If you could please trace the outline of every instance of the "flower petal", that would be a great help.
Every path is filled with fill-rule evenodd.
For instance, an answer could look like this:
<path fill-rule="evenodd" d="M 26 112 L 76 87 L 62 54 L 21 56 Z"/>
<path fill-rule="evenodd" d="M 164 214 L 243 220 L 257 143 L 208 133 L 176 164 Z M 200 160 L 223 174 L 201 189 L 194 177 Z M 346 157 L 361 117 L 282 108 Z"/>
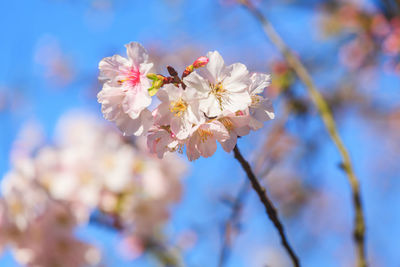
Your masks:
<path fill-rule="evenodd" d="M 193 72 L 187 76 L 183 79 L 183 81 L 187 87 L 191 87 L 197 90 L 197 97 L 206 97 L 208 93 L 211 89 L 208 82 L 201 76 L 196 72 Z M 193 94 L 195 94 L 195 92 L 190 92 Z"/>
<path fill-rule="evenodd" d="M 125 96 L 124 92 L 119 88 L 115 88 L 111 87 L 106 84 L 105 83 L 102 90 L 98 93 L 97 98 L 99 103 L 101 103 L 101 110 L 105 119 L 112 121 L 116 119 L 122 111 L 121 104 Z"/>
<path fill-rule="evenodd" d="M 129 116 L 133 119 L 135 119 L 140 115 L 141 111 L 148 107 L 151 103 L 152 100 L 147 91 L 142 88 L 140 84 L 133 88 L 133 90 L 128 90 L 124 99 L 122 103 L 122 105 L 124 112 L 129 114 Z"/>
<path fill-rule="evenodd" d="M 128 58 L 133 62 L 135 66 L 139 66 L 142 63 L 146 63 L 148 59 L 148 55 L 147 52 L 142 45 L 136 42 L 132 42 L 130 43 L 125 45 L 127 52 Z"/>
<path fill-rule="evenodd" d="M 213 79 L 211 82 L 215 84 L 219 82 L 224 71 L 225 65 L 224 61 L 222 57 L 217 50 L 213 52 L 208 52 L 207 56 L 209 59 L 208 65 L 207 63 L 206 68 Z"/>
<path fill-rule="evenodd" d="M 116 76 L 120 75 L 121 71 L 124 67 L 128 68 L 129 64 L 128 60 L 125 58 L 119 55 L 113 55 L 115 56 L 105 58 L 100 61 L 99 66 L 100 73 L 99 76 L 99 80 L 104 82 L 108 80 L 114 80 Z"/>
<path fill-rule="evenodd" d="M 123 134 L 127 136 L 131 135 L 135 135 L 137 136 L 145 134 L 151 126 L 153 122 L 152 114 L 149 110 L 145 109 L 140 114 L 136 119 L 132 119 L 128 114 L 121 114 L 115 121 L 115 122 L 118 127 L 123 133 Z"/>
<path fill-rule="evenodd" d="M 248 85 L 250 81 L 248 77 L 248 71 L 245 65 L 240 63 L 235 63 L 226 68 L 229 70 L 229 76 L 225 78 L 223 82 L 224 86 L 227 90 L 237 92 L 241 90 L 244 90 Z"/>
<path fill-rule="evenodd" d="M 270 75 L 258 73 L 254 73 L 250 78 L 251 82 L 249 89 L 250 94 L 259 94 L 263 93 L 264 89 L 270 85 L 271 78 Z"/>

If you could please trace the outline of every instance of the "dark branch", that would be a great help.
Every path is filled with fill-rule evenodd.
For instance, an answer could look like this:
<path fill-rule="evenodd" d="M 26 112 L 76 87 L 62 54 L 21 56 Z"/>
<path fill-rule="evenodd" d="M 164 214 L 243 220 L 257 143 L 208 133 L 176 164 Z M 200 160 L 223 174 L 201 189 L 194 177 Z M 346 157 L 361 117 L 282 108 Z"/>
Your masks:
<path fill-rule="evenodd" d="M 239 150 L 237 146 L 235 146 L 233 152 L 234 150 L 234 156 L 240 163 L 242 167 L 246 173 L 249 179 L 254 190 L 255 190 L 264 206 L 268 216 L 278 231 L 281 239 L 282 244 L 288 253 L 291 259 L 294 266 L 299 267 L 300 265 L 299 260 L 294 251 L 291 247 L 286 237 L 284 229 L 282 224 L 279 220 L 277 212 L 271 201 L 269 199 L 267 195 L 266 191 L 259 182 L 255 176 L 248 162 L 244 159 Z"/>

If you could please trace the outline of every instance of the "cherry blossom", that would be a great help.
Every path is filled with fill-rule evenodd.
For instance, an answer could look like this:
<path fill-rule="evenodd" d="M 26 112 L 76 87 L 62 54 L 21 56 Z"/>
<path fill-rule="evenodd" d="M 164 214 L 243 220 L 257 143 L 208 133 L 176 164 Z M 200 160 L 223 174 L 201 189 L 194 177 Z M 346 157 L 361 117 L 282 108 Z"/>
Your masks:
<path fill-rule="evenodd" d="M 227 65 L 219 52 L 214 51 L 196 59 L 192 64 L 187 66 L 180 77 L 174 67 L 166 66 L 170 76 L 145 72 L 148 82 L 140 85 L 142 92 L 146 91 L 146 94 L 135 94 L 133 98 L 126 97 L 124 88 L 137 84 L 137 79 L 125 70 L 126 59 L 118 56 L 103 59 L 100 64 L 100 80 L 106 81 L 99 95 L 99 100 L 102 104 L 102 111 L 105 118 L 116 123 L 125 135 L 139 135 L 147 137 L 148 150 L 161 158 L 169 152 L 182 152 L 185 148 L 189 160 L 195 160 L 201 156 L 210 157 L 215 153 L 218 141 L 226 152 L 232 151 L 237 142 L 237 138 L 249 134 L 250 130 L 257 130 L 263 127 L 263 122 L 275 118 L 271 101 L 263 96 L 265 88 L 270 85 L 270 75 L 258 73 L 250 74 L 245 65 L 241 63 Z M 140 49 L 134 50 L 143 52 L 129 53 L 132 43 L 128 45 L 128 58 L 133 62 L 147 62 L 147 55 L 142 47 L 135 43 Z M 158 99 L 157 104 L 151 112 L 146 108 L 155 94 Z M 136 112 L 130 113 L 132 106 L 136 107 L 141 98 L 140 114 Z"/>
<path fill-rule="evenodd" d="M 99 64 L 100 73 L 99 80 L 104 82 L 103 88 L 98 95 L 98 102 L 102 104 L 102 111 L 106 120 L 114 121 L 124 134 L 129 135 L 140 135 L 146 131 L 152 123 L 146 123 L 151 120 L 151 113 L 146 109 L 151 103 L 151 98 L 147 89 L 152 85 L 150 81 L 146 76 L 154 64 L 148 62 L 148 55 L 145 49 L 138 43 L 132 42 L 126 45 L 128 59 L 117 55 L 110 57 L 104 58 Z"/>
<path fill-rule="evenodd" d="M 155 111 L 155 123 L 161 126 L 164 125 L 170 125 L 171 132 L 179 139 L 184 139 L 188 137 L 192 130 L 193 126 L 205 121 L 205 119 L 199 111 L 199 102 L 195 97 L 196 93 L 196 89 L 188 86 L 184 91 L 181 87 L 177 87 L 171 84 L 167 84 L 157 92 L 157 96 L 162 102 Z"/>
<path fill-rule="evenodd" d="M 153 127 L 149 132 L 147 139 L 147 145 L 150 152 L 156 154 L 159 158 L 163 158 L 163 157 L 166 152 L 173 152 L 180 148 L 179 147 L 180 143 L 176 137 L 171 131 L 168 127 Z"/>
<path fill-rule="evenodd" d="M 187 146 L 187 155 L 190 161 L 197 159 L 200 155 L 204 157 L 208 157 L 212 156 L 215 152 L 217 148 L 216 141 L 222 142 L 226 141 L 229 137 L 229 133 L 222 123 L 216 120 L 210 120 L 212 121 L 199 125 L 190 138 L 189 138 Z"/>
<path fill-rule="evenodd" d="M 250 105 L 251 101 L 250 95 L 246 89 L 249 83 L 248 71 L 245 65 L 239 63 L 233 64 L 229 66 L 225 66 L 224 60 L 218 52 L 214 51 L 207 54 L 209 61 L 207 65 L 205 66 L 204 77 L 195 72 L 192 73 L 184 79 L 184 83 L 191 87 L 195 87 L 202 96 L 200 103 L 200 109 L 209 117 L 213 117 L 221 115 L 226 110 L 234 113 L 234 112 L 246 109 Z"/>
<path fill-rule="evenodd" d="M 252 101 L 250 107 L 250 116 L 249 127 L 254 130 L 257 130 L 263 127 L 263 122 L 274 119 L 274 113 L 272 103 L 269 99 L 263 97 L 262 94 L 264 90 L 270 83 L 270 76 L 265 74 L 255 73 L 251 76 L 251 83 L 249 87 L 249 91 Z"/>
<path fill-rule="evenodd" d="M 222 117 L 218 119 L 225 127 L 229 134 L 229 138 L 221 142 L 223 149 L 227 152 L 232 151 L 237 142 L 237 136 L 244 136 L 248 134 L 250 130 L 249 120 L 252 120 L 247 110 L 246 112 L 239 111 L 235 113 L 229 113 Z"/>
<path fill-rule="evenodd" d="M 123 137 L 115 130 L 101 123 L 94 118 L 83 113 L 74 112 L 59 121 L 56 142 L 51 145 L 40 146 L 34 151 L 28 152 L 34 145 L 25 146 L 19 141 L 15 142 L 18 153 L 13 153 L 13 169 L 8 172 L 1 182 L 0 215 L 0 249 L 10 248 L 18 262 L 27 266 L 89 266 L 97 264 L 101 259 L 99 250 L 92 246 L 81 241 L 74 236 L 74 229 L 79 226 L 83 226 L 93 221 L 93 215 L 100 214 L 104 217 L 126 237 L 135 238 L 144 244 L 157 238 L 158 232 L 169 217 L 169 207 L 181 198 L 181 180 L 186 170 L 186 165 L 174 154 L 167 155 L 161 160 L 148 153 L 145 139 L 141 138 L 134 140 Z"/>

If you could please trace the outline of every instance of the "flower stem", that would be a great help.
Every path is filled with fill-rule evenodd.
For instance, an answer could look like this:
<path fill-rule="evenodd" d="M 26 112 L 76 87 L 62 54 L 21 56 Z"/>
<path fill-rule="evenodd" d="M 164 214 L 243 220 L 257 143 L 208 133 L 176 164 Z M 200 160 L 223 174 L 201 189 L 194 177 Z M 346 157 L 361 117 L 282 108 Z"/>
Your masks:
<path fill-rule="evenodd" d="M 366 267 L 367 265 L 365 243 L 365 222 L 362 205 L 359 181 L 355 174 L 348 151 L 340 137 L 331 111 L 327 103 L 315 85 L 307 69 L 295 54 L 283 40 L 267 18 L 247 0 L 238 0 L 261 24 L 266 35 L 282 54 L 289 65 L 295 72 L 301 81 L 304 83 L 312 101 L 316 107 L 321 118 L 333 142 L 336 146 L 342 159 L 342 168 L 346 174 L 351 188 L 353 205 L 355 212 L 353 236 L 357 249 L 358 258 L 357 259 L 357 267 Z"/>
<path fill-rule="evenodd" d="M 299 267 L 300 265 L 299 260 L 294 251 L 291 247 L 287 239 L 283 226 L 278 217 L 277 211 L 268 197 L 265 188 L 263 188 L 254 174 L 248 162 L 244 158 L 240 152 L 237 146 L 235 146 L 233 152 L 234 150 L 234 156 L 239 162 L 246 173 L 249 179 L 254 190 L 255 190 L 264 206 L 268 216 L 273 223 L 275 227 L 278 231 L 281 239 L 282 244 L 288 253 L 291 259 L 294 266 Z"/>

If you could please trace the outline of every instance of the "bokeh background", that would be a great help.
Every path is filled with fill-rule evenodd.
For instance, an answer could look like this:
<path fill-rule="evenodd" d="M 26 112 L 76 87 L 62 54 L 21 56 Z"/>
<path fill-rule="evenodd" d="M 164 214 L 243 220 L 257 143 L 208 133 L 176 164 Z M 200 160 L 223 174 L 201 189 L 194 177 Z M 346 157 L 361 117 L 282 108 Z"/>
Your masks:
<path fill-rule="evenodd" d="M 0 177 L 10 169 L 10 152 L 14 141 L 25 124 L 33 121 L 41 125 L 50 143 L 60 116 L 71 110 L 84 110 L 103 118 L 95 96 L 101 87 L 97 80 L 99 62 L 103 57 L 125 53 L 124 44 L 133 41 L 142 43 L 158 66 L 171 65 L 181 71 L 195 59 L 209 51 L 218 50 L 227 63 L 242 62 L 252 71 L 272 73 L 272 83 L 267 93 L 274 103 L 276 119 L 266 123 L 263 129 L 240 139 L 238 145 L 255 168 L 277 207 L 289 237 L 304 266 L 354 266 L 355 250 L 351 235 L 353 218 L 349 184 L 340 166 L 340 158 L 303 86 L 264 34 L 259 23 L 233 0 L 150 0 L 146 1 L 124 0 L 17 0 L 0 2 L 1 15 L 0 70 Z M 254 3 L 268 17 L 287 43 L 303 60 L 332 109 L 342 137 L 351 154 L 356 172 L 360 180 L 367 227 L 368 258 L 371 266 L 399 266 L 400 210 L 399 158 L 400 154 L 400 4 L 394 0 L 319 1 L 315 0 L 260 1 Z M 184 180 L 183 198 L 171 208 L 171 216 L 163 231 L 170 245 L 179 245 L 186 266 L 218 266 L 227 223 L 230 252 L 223 266 L 291 266 L 277 234 L 253 191 L 246 189 L 246 178 L 232 154 L 225 153 L 220 147 L 214 157 L 189 163 L 190 172 Z M 76 235 L 102 249 L 104 266 L 158 266 L 150 253 L 144 253 L 133 260 L 122 257 L 118 248 L 121 238 L 117 231 L 91 224 L 76 230 Z M 19 266 L 6 249 L 0 260 L 0 266 Z M 240 210 L 232 223 L 232 209 L 240 191 Z M 159 68 L 158 72 L 166 74 L 166 70 Z"/>

